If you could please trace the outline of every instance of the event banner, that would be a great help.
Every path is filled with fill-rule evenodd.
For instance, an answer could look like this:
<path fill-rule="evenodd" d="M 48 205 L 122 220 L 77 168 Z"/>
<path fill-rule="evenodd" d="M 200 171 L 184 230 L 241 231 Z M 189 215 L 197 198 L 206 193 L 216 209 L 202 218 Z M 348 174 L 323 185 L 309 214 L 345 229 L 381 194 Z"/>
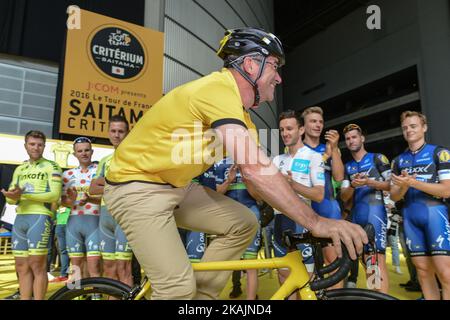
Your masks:
<path fill-rule="evenodd" d="M 111 116 L 117 114 L 124 115 L 132 127 L 155 102 L 162 97 L 163 75 L 163 54 L 164 38 L 163 33 L 81 9 L 79 13 L 80 22 L 78 28 L 68 28 L 67 33 L 64 67 L 64 74 L 61 98 L 61 108 L 59 133 L 80 134 L 96 137 L 107 137 L 108 121 Z"/>

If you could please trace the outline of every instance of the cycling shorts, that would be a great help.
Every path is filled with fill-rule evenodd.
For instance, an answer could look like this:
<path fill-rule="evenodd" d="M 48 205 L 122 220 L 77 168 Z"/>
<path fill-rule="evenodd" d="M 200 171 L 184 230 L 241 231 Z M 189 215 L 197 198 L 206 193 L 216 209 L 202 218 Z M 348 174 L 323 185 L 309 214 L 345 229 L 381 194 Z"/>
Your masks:
<path fill-rule="evenodd" d="M 125 234 L 117 223 L 107 210 L 106 206 L 102 206 L 100 210 L 99 229 L 99 238 L 100 250 L 103 260 L 123 260 L 132 261 L 132 251 Z"/>
<path fill-rule="evenodd" d="M 297 224 L 292 220 L 286 216 L 282 214 L 276 214 L 274 220 L 274 239 L 273 244 L 275 257 L 282 257 L 286 255 L 289 249 L 283 245 L 282 239 L 283 231 L 290 230 L 294 233 L 304 233 L 308 231 L 302 226 Z M 313 250 L 311 244 L 298 244 L 296 249 L 300 250 L 303 258 L 303 261 L 309 273 L 314 271 L 314 265 Z"/>
<path fill-rule="evenodd" d="M 352 212 L 352 222 L 358 224 L 363 227 L 369 223 L 373 225 L 375 230 L 375 241 L 376 245 L 377 253 L 384 254 L 386 250 L 387 230 L 387 213 L 384 205 L 370 205 L 366 203 L 358 203 L 353 207 Z M 368 251 L 368 246 L 365 246 L 364 250 L 366 254 Z"/>
<path fill-rule="evenodd" d="M 258 252 L 261 247 L 261 228 L 258 228 L 258 230 L 253 240 L 247 248 L 243 256 L 243 259 L 256 259 L 258 254 Z M 261 215 L 258 206 L 255 204 L 249 207 L 249 208 L 255 215 L 260 225 Z"/>
<path fill-rule="evenodd" d="M 414 203 L 404 207 L 403 211 L 404 221 L 404 231 L 406 239 L 406 243 L 409 249 L 411 256 L 422 256 L 445 255 L 450 255 L 450 227 L 447 208 L 445 205 L 431 206 L 421 203 Z"/>
<path fill-rule="evenodd" d="M 324 199 L 323 201 L 319 203 L 315 202 L 312 202 L 311 206 L 313 210 L 323 217 L 333 219 L 341 219 L 342 217 L 340 208 L 338 203 L 337 200 L 333 199 Z"/>
<path fill-rule="evenodd" d="M 42 256 L 47 255 L 51 244 L 50 242 L 50 238 L 52 230 L 52 221 L 49 215 L 43 214 L 17 214 L 12 231 L 12 250 L 14 257 Z"/>
<path fill-rule="evenodd" d="M 187 251 L 188 257 L 191 262 L 199 262 L 203 256 L 206 246 L 206 237 L 205 233 L 188 230 L 183 229 L 179 228 L 180 236 Z"/>
<path fill-rule="evenodd" d="M 70 215 L 66 228 L 66 238 L 69 257 L 83 257 L 86 255 L 89 257 L 100 256 L 99 243 L 99 235 L 98 231 L 99 223 L 99 216 L 89 215 Z"/>

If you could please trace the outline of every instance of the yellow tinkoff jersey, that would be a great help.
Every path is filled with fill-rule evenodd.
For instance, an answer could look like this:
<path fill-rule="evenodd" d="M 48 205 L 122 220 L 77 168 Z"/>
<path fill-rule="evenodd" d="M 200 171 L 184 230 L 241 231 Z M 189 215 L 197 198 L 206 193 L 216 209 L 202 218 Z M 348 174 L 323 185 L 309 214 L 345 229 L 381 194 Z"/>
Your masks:
<path fill-rule="evenodd" d="M 62 173 L 58 163 L 42 158 L 34 162 L 26 161 L 15 169 L 9 190 L 19 187 L 22 191 L 19 201 L 6 198 L 6 201 L 10 204 L 18 204 L 17 214 L 39 214 L 53 216 L 52 203 L 56 203 L 60 199 L 62 187 L 62 181 L 61 177 Z"/>
<path fill-rule="evenodd" d="M 106 179 L 111 184 L 123 183 L 135 181 L 170 184 L 179 188 L 188 185 L 194 177 L 198 176 L 211 166 L 215 161 L 222 160 L 211 150 L 223 150 L 223 146 L 213 142 L 212 129 L 225 124 L 239 124 L 251 130 L 253 138 L 256 128 L 251 120 L 250 116 L 243 106 L 238 87 L 232 74 L 226 68 L 219 72 L 214 72 L 209 75 L 175 88 L 155 104 L 138 122 L 133 129 L 115 151 Z"/>

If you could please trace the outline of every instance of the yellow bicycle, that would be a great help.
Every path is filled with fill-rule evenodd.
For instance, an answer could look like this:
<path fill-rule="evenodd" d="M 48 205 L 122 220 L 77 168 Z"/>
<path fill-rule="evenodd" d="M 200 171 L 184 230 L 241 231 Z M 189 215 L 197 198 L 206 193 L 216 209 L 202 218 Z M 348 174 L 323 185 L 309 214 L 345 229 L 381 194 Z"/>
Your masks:
<path fill-rule="evenodd" d="M 328 244 L 332 240 L 313 237 L 310 233 L 294 234 L 287 232 L 284 236 L 284 242 L 292 251 L 285 256 L 280 258 L 228 261 L 202 262 L 193 264 L 194 271 L 217 271 L 259 269 L 271 269 L 290 268 L 290 274 L 284 283 L 274 294 L 270 299 L 275 300 L 281 300 L 285 299 L 298 290 L 301 300 L 396 300 L 394 297 L 374 291 L 358 288 L 352 289 L 346 288 L 342 289 L 324 290 L 345 278 L 349 271 L 352 262 L 343 244 L 343 257 L 324 267 L 316 267 L 314 277 L 310 277 L 302 260 L 301 254 L 296 245 L 302 243 L 309 243 L 316 246 Z M 92 295 L 96 300 L 100 296 L 104 299 L 111 297 L 121 300 L 142 300 L 151 289 L 150 281 L 145 277 L 141 284 L 132 288 L 119 281 L 106 278 L 83 278 L 78 285 L 66 285 L 51 296 L 48 300 L 70 300 L 82 297 L 89 299 Z M 373 227 L 365 227 L 370 239 L 374 240 Z M 331 273 L 335 272 L 328 277 L 324 276 Z"/>

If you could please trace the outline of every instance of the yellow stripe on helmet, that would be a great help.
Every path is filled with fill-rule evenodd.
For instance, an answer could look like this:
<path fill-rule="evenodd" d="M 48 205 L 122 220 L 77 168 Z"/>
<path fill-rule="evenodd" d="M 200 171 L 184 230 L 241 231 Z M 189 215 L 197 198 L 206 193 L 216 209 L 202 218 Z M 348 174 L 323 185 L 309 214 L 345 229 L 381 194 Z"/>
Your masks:
<path fill-rule="evenodd" d="M 227 30 L 227 34 L 224 36 L 220 42 L 220 47 L 216 53 L 219 57 L 220 55 L 220 54 L 223 49 L 223 48 L 225 45 L 229 40 L 232 33 L 231 30 Z"/>

